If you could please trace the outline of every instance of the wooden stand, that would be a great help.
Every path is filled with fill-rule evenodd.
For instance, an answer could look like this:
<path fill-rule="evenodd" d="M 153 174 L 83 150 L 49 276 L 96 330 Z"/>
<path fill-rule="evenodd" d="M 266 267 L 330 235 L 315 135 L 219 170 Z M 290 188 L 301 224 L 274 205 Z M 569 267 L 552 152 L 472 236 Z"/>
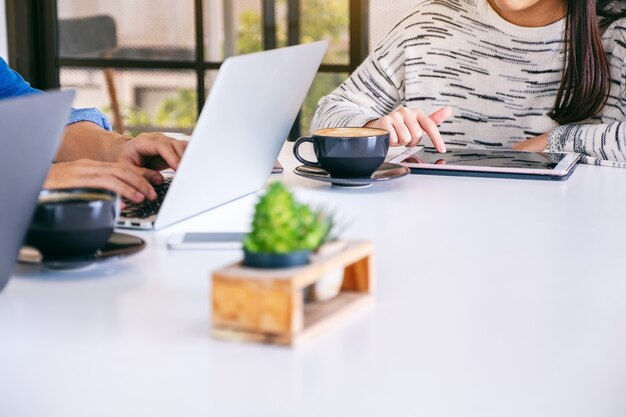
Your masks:
<path fill-rule="evenodd" d="M 318 259 L 312 264 L 297 268 L 264 270 L 249 268 L 237 264 L 215 272 L 212 277 L 213 336 L 223 340 L 292 345 L 311 335 L 348 312 L 367 303 L 371 302 L 373 289 L 373 246 L 368 242 L 349 242 L 341 252 Z M 340 268 L 344 268 L 344 278 L 340 294 L 331 301 L 304 304 L 304 289 L 318 281 L 324 274 Z"/>

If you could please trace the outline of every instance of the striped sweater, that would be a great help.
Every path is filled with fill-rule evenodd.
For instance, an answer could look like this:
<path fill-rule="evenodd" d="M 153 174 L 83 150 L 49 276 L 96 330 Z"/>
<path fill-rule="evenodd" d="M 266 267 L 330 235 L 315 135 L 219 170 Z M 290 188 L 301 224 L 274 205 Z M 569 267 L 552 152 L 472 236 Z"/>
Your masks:
<path fill-rule="evenodd" d="M 451 106 L 454 115 L 439 127 L 448 148 L 475 147 L 498 149 L 509 148 L 520 141 L 549 132 L 548 150 L 580 152 L 588 163 L 626 167 L 626 19 L 617 20 L 603 33 L 603 43 L 610 63 L 611 87 L 607 104 L 597 116 L 580 124 L 560 126 L 547 115 L 553 108 L 562 77 L 565 54 L 563 39 L 565 19 L 544 27 L 530 28 L 513 25 L 498 15 L 485 0 L 422 0 L 382 41 L 368 58 L 345 83 L 320 101 L 312 125 L 312 130 L 327 127 L 362 126 L 391 112 L 401 106 L 420 109 L 429 114 L 443 106 Z"/>

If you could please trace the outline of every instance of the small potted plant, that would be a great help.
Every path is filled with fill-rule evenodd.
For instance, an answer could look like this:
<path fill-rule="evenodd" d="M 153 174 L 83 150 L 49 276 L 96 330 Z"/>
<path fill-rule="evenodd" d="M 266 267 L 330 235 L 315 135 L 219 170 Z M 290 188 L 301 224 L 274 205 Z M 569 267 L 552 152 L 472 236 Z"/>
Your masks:
<path fill-rule="evenodd" d="M 332 218 L 320 210 L 315 210 L 306 205 L 297 202 L 290 191 L 280 181 L 270 185 L 267 192 L 260 200 L 256 206 L 251 230 L 244 242 L 244 264 L 251 267 L 262 268 L 280 268 L 300 266 L 309 263 L 311 253 L 320 247 L 329 237 L 333 224 Z"/>

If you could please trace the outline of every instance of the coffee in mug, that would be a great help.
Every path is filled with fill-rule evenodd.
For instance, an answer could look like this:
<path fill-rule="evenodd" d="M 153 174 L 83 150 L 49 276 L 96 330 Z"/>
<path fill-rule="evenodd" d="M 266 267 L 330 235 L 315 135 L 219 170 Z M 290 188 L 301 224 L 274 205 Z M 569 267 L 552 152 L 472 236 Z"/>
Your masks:
<path fill-rule="evenodd" d="M 303 164 L 324 169 L 334 178 L 369 178 L 383 163 L 387 155 L 389 147 L 389 134 L 386 130 L 371 128 L 332 128 L 322 129 L 314 132 L 311 137 L 304 137 L 297 140 L 294 146 L 294 155 Z M 299 150 L 302 143 L 312 142 L 317 160 L 317 162 L 307 160 L 300 155 Z"/>

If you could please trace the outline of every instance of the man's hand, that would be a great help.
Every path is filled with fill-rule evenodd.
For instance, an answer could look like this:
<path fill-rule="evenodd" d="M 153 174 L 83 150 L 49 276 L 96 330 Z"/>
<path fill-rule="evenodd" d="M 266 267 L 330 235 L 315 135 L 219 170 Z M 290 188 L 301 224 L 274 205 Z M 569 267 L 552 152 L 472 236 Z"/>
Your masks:
<path fill-rule="evenodd" d="M 139 167 L 144 167 L 158 171 L 160 171 L 168 168 L 177 169 L 187 146 L 187 142 L 173 139 L 161 133 L 143 133 L 136 137 L 120 143 L 113 151 L 112 161 L 125 163 Z"/>
<path fill-rule="evenodd" d="M 547 147 L 548 133 L 541 135 L 534 138 L 523 141 L 513 146 L 513 150 L 519 151 L 538 152 L 543 152 Z"/>
<path fill-rule="evenodd" d="M 444 122 L 452 113 L 451 107 L 443 107 L 429 116 L 425 115 L 421 110 L 403 107 L 379 119 L 367 123 L 365 127 L 377 128 L 389 131 L 390 135 L 390 146 L 403 146 L 414 147 L 420 142 L 425 134 L 428 134 L 433 144 L 438 151 L 442 153 L 446 152 L 446 147 L 437 127 Z"/>
<path fill-rule="evenodd" d="M 79 160 L 75 161 L 53 164 L 44 185 L 46 189 L 83 187 L 92 188 L 103 188 L 114 192 L 136 203 L 140 203 L 146 199 L 154 200 L 157 196 L 151 184 L 158 185 L 163 182 L 163 178 L 159 172 L 148 169 L 120 163 L 112 163 L 87 160 Z"/>
<path fill-rule="evenodd" d="M 57 162 L 66 162 L 84 159 L 115 163 L 120 162 L 140 167 L 145 167 L 156 170 L 161 170 L 169 168 L 177 169 L 187 145 L 186 141 L 178 141 L 159 133 L 145 133 L 133 138 L 106 131 L 95 124 L 88 122 L 79 122 L 67 127 L 63 142 L 56 159 Z"/>

